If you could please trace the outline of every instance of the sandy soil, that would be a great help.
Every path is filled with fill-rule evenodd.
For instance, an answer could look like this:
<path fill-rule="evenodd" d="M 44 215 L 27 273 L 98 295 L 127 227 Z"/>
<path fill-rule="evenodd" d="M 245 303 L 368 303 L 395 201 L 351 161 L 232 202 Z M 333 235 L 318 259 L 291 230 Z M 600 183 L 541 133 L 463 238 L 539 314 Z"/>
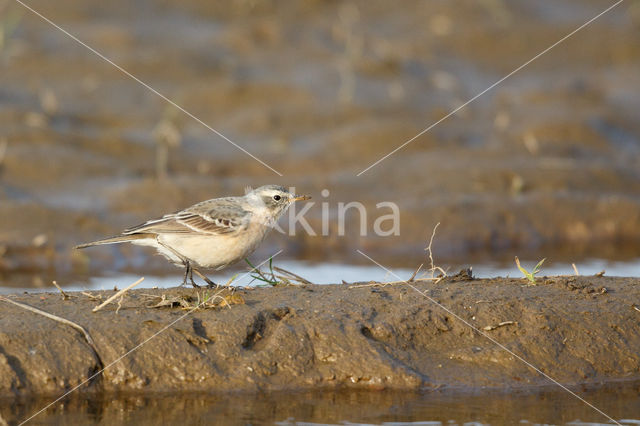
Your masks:
<path fill-rule="evenodd" d="M 294 390 L 329 388 L 390 389 L 418 390 L 422 389 L 529 388 L 549 384 L 548 380 L 449 313 L 433 304 L 426 296 L 434 299 L 498 342 L 565 385 L 640 380 L 640 310 L 635 304 L 640 298 L 639 279 L 578 276 L 541 278 L 535 287 L 520 279 L 472 279 L 462 274 L 437 283 L 421 282 L 413 284 L 422 294 L 404 284 L 380 286 L 337 285 L 263 288 L 220 293 L 232 305 L 202 310 L 189 313 L 179 307 L 148 308 L 164 298 L 178 297 L 196 299 L 204 290 L 178 288 L 134 290 L 125 297 L 118 312 L 115 304 L 93 314 L 91 310 L 99 302 L 76 292 L 67 300 L 54 293 L 12 295 L 7 297 L 68 319 L 86 328 L 95 343 L 95 352 L 79 331 L 0 300 L 0 393 L 20 396 L 42 394 L 58 395 L 87 379 L 103 365 L 108 367 L 103 374 L 82 387 L 82 392 L 137 392 Z M 116 363 L 119 357 L 142 343 L 140 348 Z M 93 292 L 104 299 L 113 292 Z"/>

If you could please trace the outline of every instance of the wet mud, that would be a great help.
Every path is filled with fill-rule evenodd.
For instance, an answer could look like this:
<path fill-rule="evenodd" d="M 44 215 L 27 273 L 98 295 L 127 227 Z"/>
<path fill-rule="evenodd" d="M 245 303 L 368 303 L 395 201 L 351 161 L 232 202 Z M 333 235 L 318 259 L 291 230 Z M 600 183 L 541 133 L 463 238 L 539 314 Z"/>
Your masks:
<path fill-rule="evenodd" d="M 64 301 L 60 293 L 19 294 L 6 297 L 77 323 L 86 329 L 95 343 L 93 349 L 79 330 L 0 300 L 0 393 L 13 396 L 58 395 L 88 380 L 103 365 L 108 368 L 81 387 L 82 395 L 118 392 L 205 392 L 346 389 L 380 390 L 533 389 L 550 384 L 549 380 L 517 358 L 515 354 L 566 386 L 640 381 L 640 308 L 634 304 L 640 297 L 639 279 L 578 276 L 574 277 L 541 277 L 535 287 L 520 279 L 472 279 L 463 274 L 438 282 L 389 285 L 358 284 L 289 286 L 221 291 L 212 301 L 211 309 L 186 310 L 178 305 L 152 308 L 161 301 L 176 300 L 202 301 L 211 291 L 181 288 L 132 290 L 121 300 L 95 313 L 91 311 L 100 301 L 76 292 Z M 103 300 L 114 292 L 91 292 Z M 450 311 L 438 307 L 436 301 Z"/>
<path fill-rule="evenodd" d="M 222 7 L 197 1 L 166 1 L 135 7 L 126 2 L 109 2 L 97 10 L 67 1 L 29 3 L 38 10 L 284 174 L 282 178 L 163 101 L 19 5 L 0 3 L 4 38 L 0 50 L 0 277 L 8 283 L 15 274 L 40 274 L 44 280 L 130 268 L 143 272 L 171 270 L 162 260 L 124 248 L 91 253 L 91 258 L 71 252 L 71 247 L 208 198 L 242 193 L 244 186 L 271 183 L 292 185 L 313 196 L 316 203 L 306 217 L 317 233 L 321 232 L 321 202 L 329 202 L 331 214 L 329 236 L 308 236 L 301 228 L 295 236 L 274 235 L 259 256 L 269 256 L 277 245 L 294 258 L 351 261 L 360 257 L 353 249 L 384 253 L 389 259 L 419 256 L 436 222 L 442 222 L 434 246 L 441 259 L 480 256 L 486 260 L 530 251 L 547 258 L 551 250 L 569 250 L 572 262 L 588 256 L 616 259 L 638 252 L 640 237 L 640 129 L 636 111 L 640 110 L 639 37 L 640 16 L 636 3 L 624 3 L 360 177 L 358 173 L 610 5 L 602 2 L 407 2 L 402 9 L 385 2 L 301 2 L 285 7 L 276 2 L 229 2 Z M 372 236 L 372 220 L 386 212 L 375 209 L 380 201 L 395 201 L 401 209 L 401 232 L 399 237 Z M 368 208 L 368 237 L 359 237 L 359 219 L 353 211 L 347 216 L 347 236 L 337 235 L 336 204 L 359 200 Z"/>

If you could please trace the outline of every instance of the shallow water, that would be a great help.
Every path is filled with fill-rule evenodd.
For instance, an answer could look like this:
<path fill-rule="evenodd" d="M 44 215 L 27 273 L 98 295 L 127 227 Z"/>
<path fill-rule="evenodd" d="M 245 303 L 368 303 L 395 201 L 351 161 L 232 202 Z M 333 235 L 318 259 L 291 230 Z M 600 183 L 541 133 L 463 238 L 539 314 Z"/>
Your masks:
<path fill-rule="evenodd" d="M 332 284 L 375 281 L 380 282 L 396 281 L 409 278 L 415 272 L 407 268 L 391 268 L 387 270 L 375 265 L 358 265 L 287 260 L 274 261 L 274 265 L 295 273 L 316 284 Z M 123 273 L 108 273 L 103 276 L 92 277 L 87 280 L 78 278 L 58 282 L 64 289 L 72 291 L 95 290 L 109 290 L 115 287 L 122 288 L 138 280 L 142 275 Z M 610 261 L 599 259 L 591 259 L 577 264 L 578 272 L 582 275 L 592 275 L 605 271 L 607 276 L 640 277 L 640 259 L 625 261 Z M 474 276 L 479 278 L 502 277 L 523 277 L 515 264 L 486 263 L 471 267 Z M 246 271 L 239 270 L 208 275 L 217 284 L 227 283 L 232 277 L 237 276 L 231 285 L 250 286 L 263 284 L 251 277 Z M 161 276 L 146 275 L 139 288 L 163 287 L 173 287 L 182 282 L 182 275 L 176 274 Z M 568 275 L 575 274 L 573 266 L 567 263 L 558 262 L 543 265 L 539 276 Z M 0 293 L 13 293 L 25 291 L 58 291 L 51 283 L 41 282 L 40 286 L 16 287 L 3 286 L 0 281 Z M 458 266 L 444 266 L 450 275 L 468 267 Z M 528 270 L 532 270 L 537 261 L 522 260 L 521 264 Z M 424 276 L 430 277 L 431 273 L 421 274 L 417 277 Z M 269 270 L 265 264 L 261 269 Z"/>
<path fill-rule="evenodd" d="M 283 425 L 302 424 L 471 425 L 557 424 L 588 425 L 611 424 L 604 416 L 563 390 L 548 388 L 535 393 L 527 392 L 442 392 L 353 391 L 279 392 L 251 394 L 213 395 L 149 395 L 87 398 L 80 395 L 67 399 L 35 417 L 33 421 L 38 424 L 134 424 L 141 425 L 174 424 L 275 424 Z M 596 389 L 574 389 L 575 392 L 608 415 L 625 425 L 640 424 L 639 388 L 637 384 L 623 384 Z M 0 403 L 0 412 L 4 419 L 11 424 L 25 420 L 51 402 L 53 398 L 25 401 L 17 404 Z"/>

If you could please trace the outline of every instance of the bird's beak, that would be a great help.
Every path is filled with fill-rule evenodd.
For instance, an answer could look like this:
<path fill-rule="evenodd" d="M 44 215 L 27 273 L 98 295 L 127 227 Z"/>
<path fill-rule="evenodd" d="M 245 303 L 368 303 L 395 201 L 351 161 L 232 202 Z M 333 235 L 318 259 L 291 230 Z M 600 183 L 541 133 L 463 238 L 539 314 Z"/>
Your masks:
<path fill-rule="evenodd" d="M 291 202 L 298 201 L 302 201 L 311 199 L 312 197 L 307 195 L 303 195 L 301 196 L 294 196 L 291 200 Z"/>

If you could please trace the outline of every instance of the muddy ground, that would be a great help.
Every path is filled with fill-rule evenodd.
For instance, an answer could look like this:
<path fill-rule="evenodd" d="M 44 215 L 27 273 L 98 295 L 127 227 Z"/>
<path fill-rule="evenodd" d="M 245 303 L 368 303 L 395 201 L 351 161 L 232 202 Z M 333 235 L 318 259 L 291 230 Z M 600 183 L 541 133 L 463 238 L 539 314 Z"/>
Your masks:
<path fill-rule="evenodd" d="M 576 261 L 591 256 L 616 260 L 637 256 L 640 237 L 640 81 L 639 4 L 625 2 L 365 174 L 356 174 L 609 6 L 606 1 L 523 1 L 403 2 L 403 8 L 388 2 L 301 2 L 283 7 L 279 2 L 232 1 L 221 6 L 193 0 L 152 2 L 134 6 L 130 2 L 114 1 L 96 8 L 70 1 L 33 1 L 29 5 L 112 59 L 281 172 L 280 177 L 166 103 L 15 2 L 0 1 L 0 214 L 0 279 L 9 284 L 17 272 L 45 280 L 132 268 L 142 273 L 172 270 L 163 260 L 123 249 L 96 251 L 89 257 L 72 252 L 70 247 L 212 197 L 242 193 L 245 185 L 280 183 L 313 195 L 316 203 L 306 216 L 316 232 L 320 232 L 322 201 L 330 203 L 330 236 L 309 236 L 301 228 L 296 236 L 273 236 L 259 255 L 263 259 L 281 246 L 289 257 L 356 262 L 355 247 L 385 254 L 386 261 L 420 255 L 435 223 L 442 222 L 434 247 L 442 260 L 478 255 L 493 260 L 533 251 L 532 257 L 549 257 L 552 250 L 565 250 L 562 260 Z M 337 236 L 337 202 L 361 201 L 369 208 L 368 233 L 379 214 L 375 203 L 393 200 L 401 209 L 401 236 L 392 238 L 360 237 L 356 214 L 347 216 L 347 236 Z"/>
<path fill-rule="evenodd" d="M 220 306 L 191 312 L 178 307 L 150 308 L 156 303 L 178 297 L 194 301 L 206 291 L 182 288 L 133 290 L 122 301 L 119 310 L 115 303 L 94 314 L 91 309 L 99 303 L 82 294 L 72 292 L 66 301 L 59 293 L 24 294 L 5 296 L 83 325 L 96 344 L 93 349 L 78 330 L 0 300 L 0 393 L 13 396 L 59 395 L 88 379 L 93 373 L 107 366 L 103 374 L 81 388 L 81 393 L 120 392 L 246 391 L 269 390 L 338 389 L 342 388 L 422 390 L 443 389 L 529 389 L 549 384 L 549 380 L 498 346 L 497 342 L 565 385 L 596 384 L 640 380 L 640 306 L 640 279 L 587 276 L 539 278 L 538 285 L 532 286 L 520 279 L 473 279 L 462 273 L 439 282 L 416 282 L 412 284 L 376 285 L 359 284 L 290 286 L 224 291 L 213 301 Z M 430 297 L 495 341 L 490 340 L 432 302 Z M 92 292 L 104 300 L 112 291 Z"/>

